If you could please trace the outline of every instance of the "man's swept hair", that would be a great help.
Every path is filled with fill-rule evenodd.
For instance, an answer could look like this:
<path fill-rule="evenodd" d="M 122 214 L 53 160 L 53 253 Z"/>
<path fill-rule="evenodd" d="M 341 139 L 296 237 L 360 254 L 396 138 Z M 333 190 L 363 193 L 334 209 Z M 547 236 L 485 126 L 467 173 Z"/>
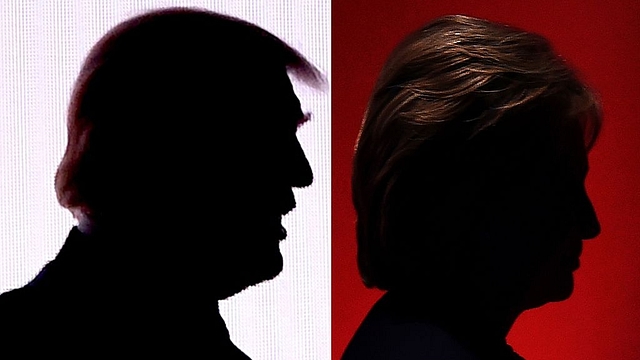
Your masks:
<path fill-rule="evenodd" d="M 127 168 L 121 160 L 146 149 L 139 149 L 154 136 L 149 130 L 185 120 L 187 109 L 205 105 L 220 118 L 208 119 L 218 129 L 223 122 L 237 121 L 237 115 L 246 104 L 253 82 L 268 83 L 275 77 L 288 73 L 314 87 L 323 86 L 325 80 L 318 70 L 297 51 L 272 34 L 257 26 L 239 19 L 205 10 L 186 8 L 169 8 L 148 12 L 132 18 L 120 24 L 107 33 L 92 49 L 86 59 L 74 87 L 68 112 L 68 144 L 55 178 L 55 187 L 60 204 L 74 212 L 90 214 L 103 208 L 105 203 L 121 192 L 114 188 L 114 178 L 120 184 L 127 183 L 127 173 L 135 164 Z M 169 118 L 172 113 L 180 115 Z"/>
<path fill-rule="evenodd" d="M 602 119 L 600 106 L 594 93 L 581 82 L 564 60 L 554 53 L 548 41 L 540 36 L 508 26 L 470 17 L 457 15 L 438 18 L 409 36 L 393 51 L 381 72 L 368 105 L 357 143 L 353 166 L 352 191 L 357 220 L 358 266 L 365 285 L 387 290 L 403 282 L 411 265 L 405 254 L 413 252 L 411 242 L 427 242 L 431 240 L 419 234 L 413 234 L 417 239 L 398 239 L 397 234 L 409 236 L 399 228 L 403 217 L 412 216 L 398 198 L 398 193 L 424 192 L 439 193 L 450 183 L 441 166 L 456 157 L 459 150 L 471 143 L 478 142 L 477 150 L 482 152 L 481 137 L 494 129 L 518 129 L 529 125 L 542 127 L 543 117 L 551 123 L 577 120 L 582 127 L 586 148 L 590 149 L 598 135 Z M 417 168 L 435 182 L 421 182 L 410 178 Z M 425 213 L 438 214 L 434 204 L 424 203 Z M 425 218 L 423 227 L 433 226 L 429 219 Z M 414 188 L 402 189 L 411 183 Z M 507 137 L 517 137 L 513 131 Z"/>

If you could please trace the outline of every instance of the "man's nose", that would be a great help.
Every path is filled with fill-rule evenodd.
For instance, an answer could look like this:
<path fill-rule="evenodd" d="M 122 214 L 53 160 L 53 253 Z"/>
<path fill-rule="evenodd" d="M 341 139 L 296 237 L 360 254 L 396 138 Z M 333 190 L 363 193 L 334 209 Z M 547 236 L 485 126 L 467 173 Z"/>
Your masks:
<path fill-rule="evenodd" d="M 294 150 L 292 156 L 292 163 L 290 176 L 291 182 L 291 187 L 305 187 L 311 185 L 313 181 L 313 173 L 311 167 L 299 142 L 296 139 Z"/>

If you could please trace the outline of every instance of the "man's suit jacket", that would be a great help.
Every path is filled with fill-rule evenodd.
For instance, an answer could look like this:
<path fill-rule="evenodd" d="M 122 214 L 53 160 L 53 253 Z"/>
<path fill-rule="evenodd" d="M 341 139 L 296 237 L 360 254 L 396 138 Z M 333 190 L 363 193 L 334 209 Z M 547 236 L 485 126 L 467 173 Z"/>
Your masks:
<path fill-rule="evenodd" d="M 141 265 L 124 265 L 119 262 L 118 251 L 126 253 L 127 249 L 114 250 L 109 238 L 83 234 L 74 226 L 57 256 L 27 285 L 0 295 L 0 351 L 3 359 L 30 358 L 40 355 L 90 359 L 108 355 L 120 358 L 158 356 L 179 358 L 250 359 L 230 342 L 228 330 L 217 310 L 217 304 L 211 304 L 211 311 L 194 310 L 189 301 L 172 289 L 170 282 L 162 290 L 156 287 L 162 281 L 153 281 L 154 270 Z"/>

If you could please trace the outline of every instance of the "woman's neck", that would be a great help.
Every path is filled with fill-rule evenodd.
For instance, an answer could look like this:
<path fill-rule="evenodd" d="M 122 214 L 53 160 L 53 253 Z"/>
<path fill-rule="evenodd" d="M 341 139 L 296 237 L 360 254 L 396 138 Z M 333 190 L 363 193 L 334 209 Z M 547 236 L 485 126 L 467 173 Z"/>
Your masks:
<path fill-rule="evenodd" d="M 388 299 L 390 308 L 403 316 L 431 323 L 439 327 L 448 333 L 469 350 L 483 358 L 495 353 L 511 351 L 506 342 L 506 337 L 516 319 L 522 311 L 500 304 L 496 301 L 481 300 L 477 297 L 465 296 L 446 296 L 441 292 L 422 291 L 419 295 L 417 291 L 390 291 L 385 295 Z"/>

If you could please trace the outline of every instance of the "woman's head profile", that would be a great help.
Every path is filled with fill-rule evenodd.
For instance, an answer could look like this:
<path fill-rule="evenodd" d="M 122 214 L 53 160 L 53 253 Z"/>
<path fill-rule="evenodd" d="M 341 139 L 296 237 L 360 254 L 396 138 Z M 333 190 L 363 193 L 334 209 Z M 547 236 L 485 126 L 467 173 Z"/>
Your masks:
<path fill-rule="evenodd" d="M 584 188 L 584 178 L 588 169 L 586 156 L 598 135 L 602 121 L 600 106 L 594 93 L 578 79 L 574 72 L 543 37 L 504 25 L 465 16 L 446 16 L 435 20 L 408 36 L 392 53 L 381 72 L 370 99 L 357 143 L 354 161 L 352 189 L 357 218 L 358 263 L 361 275 L 367 286 L 387 290 L 428 286 L 440 293 L 448 292 L 457 296 L 487 292 L 507 299 L 511 296 L 529 296 L 528 308 L 569 297 L 573 286 L 571 275 L 581 251 L 581 241 L 598 235 L 599 224 Z M 523 295 L 536 287 L 546 288 L 535 294 Z"/>

